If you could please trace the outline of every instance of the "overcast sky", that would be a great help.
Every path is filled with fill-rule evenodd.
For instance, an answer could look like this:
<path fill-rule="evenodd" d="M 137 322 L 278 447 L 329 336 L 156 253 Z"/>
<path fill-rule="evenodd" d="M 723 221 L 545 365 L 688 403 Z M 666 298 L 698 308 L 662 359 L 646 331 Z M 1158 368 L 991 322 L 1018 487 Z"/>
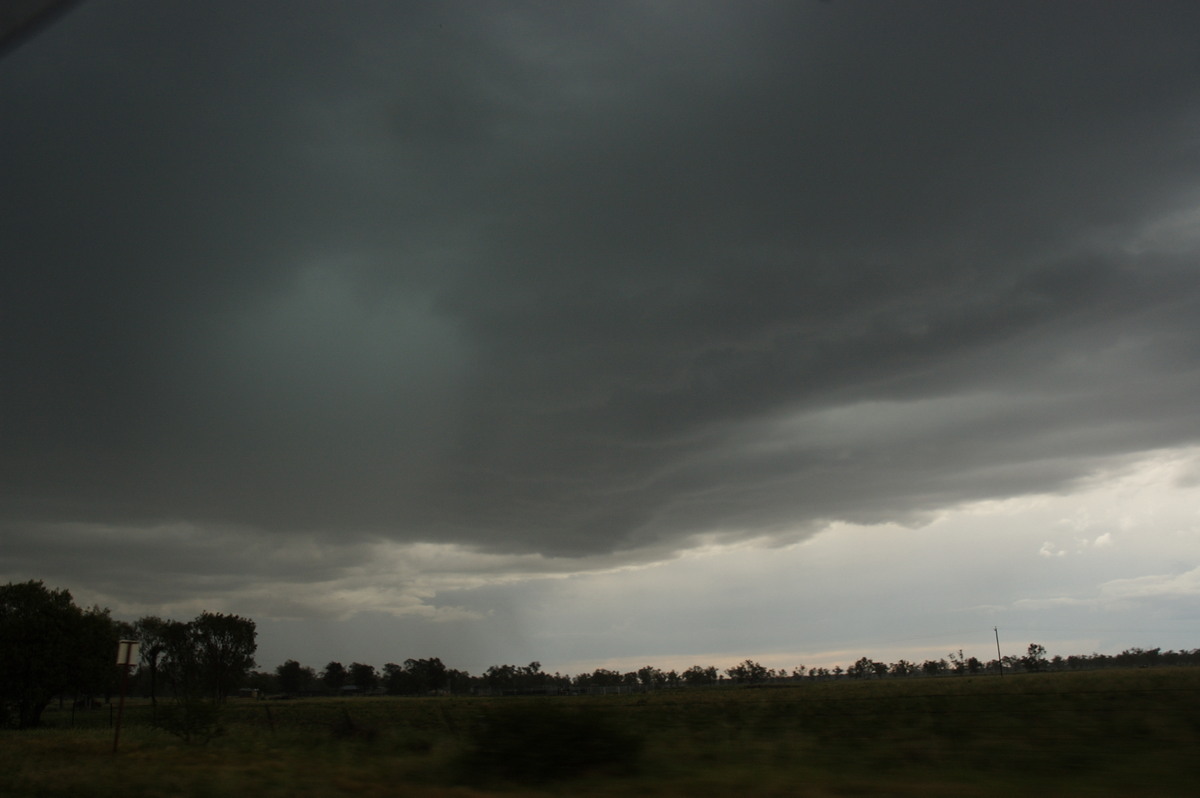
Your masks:
<path fill-rule="evenodd" d="M 394 661 L 434 655 L 463 670 L 538 660 L 549 670 L 732 663 L 750 656 L 773 666 L 995 653 L 993 626 L 1012 655 L 1039 641 L 1053 653 L 1200 647 L 1200 11 L 1196 2 L 399 3 L 393 2 L 83 2 L 0 61 L 0 581 L 42 579 L 127 618 L 234 611 L 259 622 L 259 664 Z"/>

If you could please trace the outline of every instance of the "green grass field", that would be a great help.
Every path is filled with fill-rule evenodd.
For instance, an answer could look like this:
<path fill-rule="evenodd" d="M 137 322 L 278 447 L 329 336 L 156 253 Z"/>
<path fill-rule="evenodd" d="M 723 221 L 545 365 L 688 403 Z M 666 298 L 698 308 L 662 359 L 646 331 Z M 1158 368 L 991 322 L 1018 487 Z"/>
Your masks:
<path fill-rule="evenodd" d="M 410 796 L 561 795 L 584 796 L 1007 796 L 1031 792 L 1059 796 L 1194 796 L 1200 782 L 1200 667 L 1136 670 L 816 683 L 787 687 L 684 690 L 631 696 L 516 698 L 355 698 L 272 701 L 230 700 L 221 714 L 225 733 L 205 745 L 187 744 L 150 724 L 150 706 L 140 702 L 127 705 L 120 751 L 114 756 L 108 710 L 75 714 L 75 728 L 66 728 L 69 712 L 48 711 L 44 730 L 0 732 L 0 794 L 10 798 L 64 796 L 256 796 Z"/>

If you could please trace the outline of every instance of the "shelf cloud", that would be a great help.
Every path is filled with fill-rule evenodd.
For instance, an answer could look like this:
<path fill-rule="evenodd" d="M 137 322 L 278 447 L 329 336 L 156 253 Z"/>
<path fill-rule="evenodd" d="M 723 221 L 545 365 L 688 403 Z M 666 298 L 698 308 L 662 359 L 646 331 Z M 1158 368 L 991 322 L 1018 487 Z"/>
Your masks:
<path fill-rule="evenodd" d="M 309 612 L 301 594 L 321 584 L 344 613 L 387 606 L 483 624 L 486 610 L 438 603 L 452 592 L 675 562 L 707 546 L 796 547 L 843 524 L 916 531 L 957 508 L 1038 495 L 1070 496 L 1103 475 L 1200 444 L 1200 203 L 1199 9 L 1192 4 L 844 3 L 541 4 L 83 3 L 0 60 L 0 230 L 5 268 L 0 271 L 0 575 L 49 579 L 137 612 L 245 594 L 243 613 L 292 620 Z M 1182 571 L 1105 577 L 1105 593 L 1192 595 L 1195 562 Z M 107 585 L 93 566 L 122 574 L 131 561 L 162 576 Z M 1040 535 L 1029 556 L 1065 562 L 1072 545 Z M 418 590 L 378 589 L 380 561 Z"/>

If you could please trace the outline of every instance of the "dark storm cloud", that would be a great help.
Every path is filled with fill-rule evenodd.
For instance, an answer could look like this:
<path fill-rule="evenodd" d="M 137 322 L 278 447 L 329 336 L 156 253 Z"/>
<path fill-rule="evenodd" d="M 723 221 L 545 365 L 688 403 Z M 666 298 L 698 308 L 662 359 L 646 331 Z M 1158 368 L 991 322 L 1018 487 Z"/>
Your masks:
<path fill-rule="evenodd" d="M 822 520 L 910 520 L 957 501 L 1066 487 L 1107 460 L 1197 440 L 1197 133 L 1200 129 L 1200 14 L 1192 4 L 840 3 L 460 7 L 456 5 L 85 4 L 0 65 L 3 153 L 2 457 L 6 528 L 28 530 L 44 524 L 152 525 L 171 521 L 354 538 L 365 534 L 564 554 L 683 545 L 691 534 L 784 534 Z"/>

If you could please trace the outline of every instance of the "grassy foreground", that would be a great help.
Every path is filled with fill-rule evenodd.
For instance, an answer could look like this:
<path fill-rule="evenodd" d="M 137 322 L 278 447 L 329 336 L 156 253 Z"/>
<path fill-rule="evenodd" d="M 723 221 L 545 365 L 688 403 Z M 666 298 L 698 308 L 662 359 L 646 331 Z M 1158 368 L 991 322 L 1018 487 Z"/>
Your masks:
<path fill-rule="evenodd" d="M 1139 670 L 801 684 L 782 688 L 687 690 L 635 696 L 526 698 L 352 698 L 265 702 L 231 700 L 222 713 L 225 733 L 205 745 L 189 745 L 150 725 L 148 705 L 127 705 L 120 752 L 113 756 L 108 711 L 77 714 L 75 728 L 65 728 L 69 713 L 47 713 L 46 723 L 64 727 L 0 732 L 0 794 L 12 798 L 86 797 L 367 796 L 461 797 L 498 795 L 647 796 L 1006 796 L 1026 792 L 1063 796 L 1192 796 L 1200 779 L 1200 667 Z"/>

